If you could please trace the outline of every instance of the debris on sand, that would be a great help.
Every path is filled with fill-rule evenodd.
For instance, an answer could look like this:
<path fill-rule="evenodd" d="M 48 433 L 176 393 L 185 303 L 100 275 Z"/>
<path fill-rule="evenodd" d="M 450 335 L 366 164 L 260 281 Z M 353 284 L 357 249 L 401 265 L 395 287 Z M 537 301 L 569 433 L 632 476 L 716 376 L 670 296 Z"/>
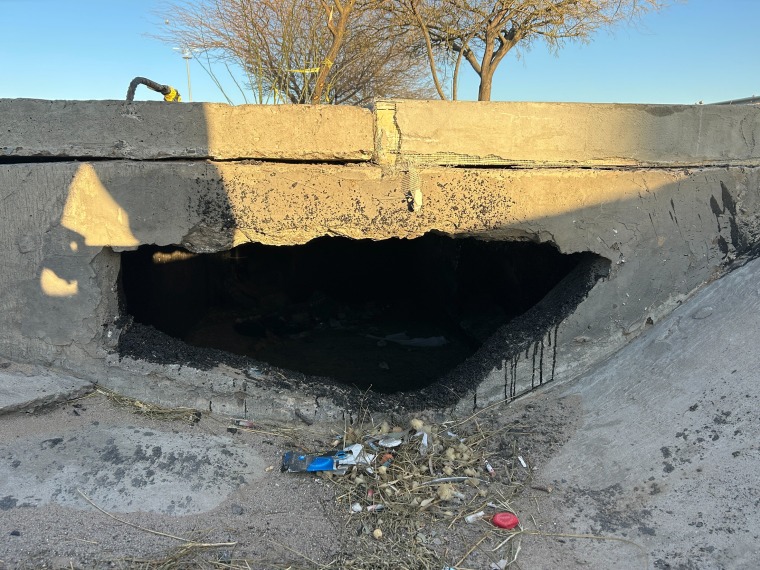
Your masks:
<path fill-rule="evenodd" d="M 333 440 L 337 450 L 318 452 L 317 456 L 331 457 L 337 468 L 323 470 L 318 474 L 338 487 L 337 502 L 345 507 L 347 529 L 353 527 L 362 544 L 360 557 L 350 552 L 334 563 L 343 568 L 427 568 L 439 570 L 444 566 L 458 567 L 478 547 L 488 539 L 504 543 L 494 561 L 515 559 L 519 549 L 519 539 L 504 541 L 504 533 L 518 535 L 523 530 L 508 501 L 527 483 L 523 470 L 518 478 L 519 465 L 488 453 L 486 443 L 495 433 L 485 432 L 477 422 L 438 425 L 415 418 L 405 428 L 384 422 L 379 426 L 347 428 L 342 437 Z M 472 547 L 473 534 L 481 535 L 485 531 L 485 537 Z M 287 463 L 292 462 L 292 456 L 286 455 Z"/>

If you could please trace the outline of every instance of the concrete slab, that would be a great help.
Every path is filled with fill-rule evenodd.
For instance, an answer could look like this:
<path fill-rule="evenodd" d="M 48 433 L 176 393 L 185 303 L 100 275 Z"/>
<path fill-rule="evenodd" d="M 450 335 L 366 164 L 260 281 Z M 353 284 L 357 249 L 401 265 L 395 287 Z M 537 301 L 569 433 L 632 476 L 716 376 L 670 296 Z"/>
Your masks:
<path fill-rule="evenodd" d="M 251 448 L 235 444 L 230 438 L 200 433 L 177 433 L 170 430 L 145 429 L 136 425 L 103 425 L 82 425 L 75 429 L 58 429 L 49 425 L 46 432 L 21 435 L 0 445 L 0 509 L 43 506 L 53 504 L 76 509 L 91 510 L 91 506 L 81 494 L 80 490 L 99 506 L 111 512 L 153 512 L 179 516 L 207 511 L 216 507 L 241 484 L 248 483 L 263 475 L 266 464 Z"/>
<path fill-rule="evenodd" d="M 461 165 L 573 166 L 578 165 L 611 166 L 688 166 L 758 164 L 760 148 L 755 142 L 760 134 L 760 109 L 753 105 L 728 106 L 597 104 L 562 103 L 432 101 L 395 100 L 377 102 L 378 160 L 392 163 L 397 156 L 402 162 Z"/>
<path fill-rule="evenodd" d="M 327 562 L 343 526 L 330 505 L 334 494 L 326 482 L 313 477 L 279 473 L 278 467 L 285 443 L 270 428 L 252 432 L 229 433 L 225 419 L 206 414 L 195 424 L 146 416 L 97 394 L 35 413 L 0 415 L 0 568 L 121 568 L 142 566 L 175 555 L 185 540 L 237 544 L 233 557 L 260 560 L 259 568 L 276 568 L 280 561 L 294 559 L 293 550 Z M 230 558 L 232 548 L 221 546 L 208 554 L 213 563 Z M 90 504 L 77 490 L 81 490 L 94 503 Z"/>
<path fill-rule="evenodd" d="M 760 330 L 760 260 L 756 260 L 713 283 L 601 367 L 570 385 L 539 397 L 580 397 L 582 413 L 579 427 L 558 453 L 538 472 L 539 481 L 553 485 L 559 490 L 542 502 L 539 529 L 544 532 L 605 535 L 632 542 L 527 537 L 520 563 L 525 568 L 623 568 L 642 567 L 655 568 L 756 568 L 760 553 L 760 492 L 756 483 L 760 466 L 758 406 L 760 399 L 760 354 L 755 346 Z"/>
<path fill-rule="evenodd" d="M 93 386 L 92 382 L 53 372 L 44 368 L 35 366 L 15 364 L 7 361 L 0 360 L 0 415 L 14 412 L 39 408 L 83 396 L 92 390 Z"/>
<path fill-rule="evenodd" d="M 374 146 L 372 114 L 368 110 L 355 107 L 322 105 L 250 105 L 234 106 L 206 103 L 188 103 L 172 104 L 156 101 L 128 103 L 120 101 L 54 101 L 31 99 L 0 99 L 0 122 L 4 127 L 0 145 L 0 157 L 101 157 L 135 159 L 187 158 L 300 160 L 317 161 L 366 161 L 372 157 Z"/>

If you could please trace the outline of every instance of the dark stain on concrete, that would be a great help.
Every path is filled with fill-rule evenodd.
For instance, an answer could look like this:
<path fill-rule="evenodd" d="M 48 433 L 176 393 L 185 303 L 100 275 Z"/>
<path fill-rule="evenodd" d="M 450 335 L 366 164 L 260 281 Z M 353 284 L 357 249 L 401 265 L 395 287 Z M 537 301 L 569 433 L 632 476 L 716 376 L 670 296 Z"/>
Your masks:
<path fill-rule="evenodd" d="M 645 111 L 649 114 L 658 117 L 664 117 L 669 116 L 677 112 L 681 112 L 683 109 L 678 109 L 673 106 L 665 105 L 649 105 L 645 107 Z"/>
<path fill-rule="evenodd" d="M 17 505 L 17 499 L 9 495 L 0 499 L 0 510 L 6 511 L 16 507 Z"/>
<path fill-rule="evenodd" d="M 41 447 L 44 449 L 48 449 L 53 448 L 62 443 L 63 442 L 63 438 L 59 437 L 57 438 L 53 438 L 41 441 Z"/>
<path fill-rule="evenodd" d="M 111 463 L 116 465 L 124 463 L 124 459 L 116 445 L 110 444 L 101 454 L 100 458 L 102 461 Z"/>

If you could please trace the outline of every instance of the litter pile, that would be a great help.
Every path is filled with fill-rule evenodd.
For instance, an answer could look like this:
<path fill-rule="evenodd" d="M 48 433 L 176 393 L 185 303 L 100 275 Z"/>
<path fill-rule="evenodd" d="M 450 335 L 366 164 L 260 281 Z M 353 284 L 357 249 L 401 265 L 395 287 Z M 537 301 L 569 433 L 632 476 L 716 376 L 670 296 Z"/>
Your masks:
<path fill-rule="evenodd" d="M 494 433 L 485 433 L 475 421 L 469 428 L 452 422 L 437 427 L 414 418 L 407 429 L 385 423 L 372 429 L 347 429 L 344 434 L 335 437 L 332 450 L 320 453 L 287 452 L 283 457 L 282 472 L 317 472 L 339 486 L 338 503 L 346 508 L 348 533 L 355 532 L 362 544 L 361 557 L 349 552 L 339 563 L 342 568 L 455 568 L 460 566 L 474 550 L 490 545 L 488 557 L 492 568 L 505 568 L 515 560 L 519 551 L 519 540 L 511 541 L 523 530 L 509 503 L 516 492 L 526 484 L 531 471 L 524 459 L 515 453 L 504 454 L 510 457 L 487 456 L 485 443 Z M 487 533 L 473 545 L 473 535 L 480 536 L 485 529 Z M 490 549 L 498 537 L 498 548 Z"/>

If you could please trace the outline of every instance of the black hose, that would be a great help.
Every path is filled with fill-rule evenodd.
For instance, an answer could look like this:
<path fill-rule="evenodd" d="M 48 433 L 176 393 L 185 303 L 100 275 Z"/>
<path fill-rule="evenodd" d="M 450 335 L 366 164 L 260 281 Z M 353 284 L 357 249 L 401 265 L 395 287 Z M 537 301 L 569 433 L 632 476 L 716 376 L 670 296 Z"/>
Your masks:
<path fill-rule="evenodd" d="M 180 101 L 180 94 L 176 89 L 168 85 L 163 85 L 143 77 L 135 77 L 130 83 L 127 93 L 126 100 L 128 102 L 133 102 L 135 91 L 138 85 L 142 84 L 154 91 L 161 93 L 164 97 L 164 101 Z"/>

